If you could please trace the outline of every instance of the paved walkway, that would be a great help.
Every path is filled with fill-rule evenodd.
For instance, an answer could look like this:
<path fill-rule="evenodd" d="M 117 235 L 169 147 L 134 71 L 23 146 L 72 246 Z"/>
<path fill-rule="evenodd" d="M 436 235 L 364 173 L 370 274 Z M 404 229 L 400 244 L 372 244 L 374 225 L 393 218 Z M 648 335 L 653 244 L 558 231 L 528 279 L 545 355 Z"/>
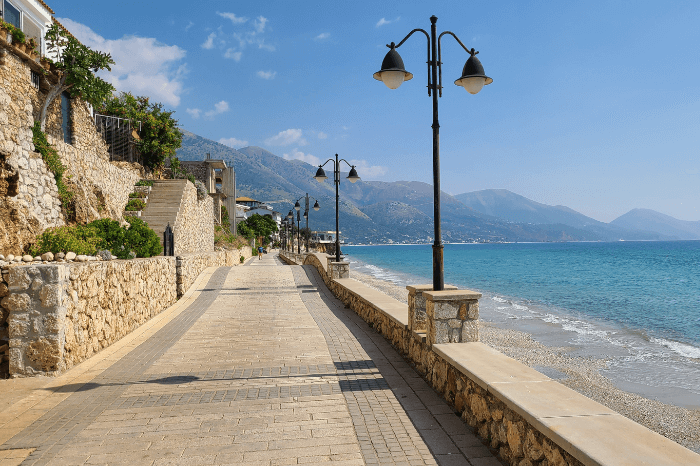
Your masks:
<path fill-rule="evenodd" d="M 381 336 L 330 294 L 313 267 L 283 265 L 276 256 L 267 253 L 261 261 L 254 257 L 245 267 L 223 267 L 206 271 L 183 300 L 126 338 L 57 379 L 36 381 L 35 389 L 4 380 L 0 388 L 9 392 L 13 401 L 0 416 L 0 465 L 121 464 L 141 465 L 198 464 L 282 465 L 325 462 L 348 465 L 381 464 L 496 466 L 500 464 L 450 409 Z"/>

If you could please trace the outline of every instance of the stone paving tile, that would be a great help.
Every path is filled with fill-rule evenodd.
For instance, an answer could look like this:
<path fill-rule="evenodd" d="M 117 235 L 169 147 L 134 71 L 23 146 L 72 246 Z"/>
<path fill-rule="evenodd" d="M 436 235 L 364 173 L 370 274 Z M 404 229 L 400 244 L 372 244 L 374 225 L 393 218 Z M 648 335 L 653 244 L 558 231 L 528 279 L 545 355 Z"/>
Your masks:
<path fill-rule="evenodd" d="M 262 261 L 250 260 L 246 267 L 219 268 L 189 306 L 149 338 L 84 385 L 57 388 L 71 394 L 0 447 L 0 464 L 132 464 L 222 464 L 271 465 L 327 463 L 337 465 L 383 464 L 499 464 L 440 399 L 390 346 L 357 317 L 328 293 L 314 269 L 284 266 L 276 256 L 265 255 Z"/>

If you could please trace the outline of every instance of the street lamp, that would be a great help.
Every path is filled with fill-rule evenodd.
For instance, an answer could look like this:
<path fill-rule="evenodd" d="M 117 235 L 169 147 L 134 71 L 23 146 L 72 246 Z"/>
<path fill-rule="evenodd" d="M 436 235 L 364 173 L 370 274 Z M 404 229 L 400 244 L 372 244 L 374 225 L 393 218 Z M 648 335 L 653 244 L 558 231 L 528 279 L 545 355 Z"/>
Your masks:
<path fill-rule="evenodd" d="M 335 248 L 336 262 L 340 262 L 339 222 L 339 194 L 340 172 L 339 162 L 342 161 L 346 163 L 351 169 L 347 177 L 350 182 L 354 183 L 360 179 L 354 165 L 352 165 L 344 159 L 338 159 L 338 154 L 335 154 L 335 160 L 329 159 L 323 164 L 320 165 L 314 178 L 319 182 L 326 181 L 327 177 L 322 167 L 326 165 L 329 161 L 334 163 L 334 177 L 336 196 L 336 229 Z"/>
<path fill-rule="evenodd" d="M 293 252 L 293 235 L 294 217 L 293 212 L 294 211 L 290 210 L 287 216 L 290 222 L 290 249 L 289 247 L 290 252 Z"/>
<path fill-rule="evenodd" d="M 306 220 L 306 228 L 309 234 L 306 239 L 306 252 L 309 253 L 309 238 L 310 234 L 309 225 L 309 218 L 308 220 L 309 212 L 309 203 L 310 197 L 307 192 L 306 195 L 299 198 L 296 202 L 294 208 L 299 212 L 301 208 L 299 202 L 301 199 L 305 199 L 305 210 L 303 215 Z M 320 206 L 317 199 L 312 197 L 310 198 L 316 200 L 312 208 L 316 211 L 320 210 Z"/>
<path fill-rule="evenodd" d="M 444 291 L 443 243 L 441 239 L 439 149 L 438 98 L 442 96 L 442 66 L 440 40 L 443 35 L 448 34 L 455 38 L 458 42 L 470 55 L 463 68 L 462 76 L 455 81 L 456 85 L 463 87 L 471 94 L 476 94 L 486 85 L 490 84 L 494 81 L 485 75 L 483 67 L 476 55 L 480 53 L 474 49 L 467 49 L 455 34 L 446 30 L 436 37 L 436 16 L 431 16 L 431 34 L 420 28 L 412 30 L 397 46 L 394 42 L 386 46 L 390 48 L 382 63 L 382 68 L 372 76 L 376 79 L 380 80 L 391 89 L 396 89 L 405 81 L 412 79 L 413 75 L 404 69 L 403 61 L 396 50 L 413 34 L 419 31 L 425 34 L 428 40 L 427 54 L 428 74 L 428 94 L 433 100 L 433 174 L 434 196 L 434 234 L 435 238 L 433 246 L 433 291 Z"/>

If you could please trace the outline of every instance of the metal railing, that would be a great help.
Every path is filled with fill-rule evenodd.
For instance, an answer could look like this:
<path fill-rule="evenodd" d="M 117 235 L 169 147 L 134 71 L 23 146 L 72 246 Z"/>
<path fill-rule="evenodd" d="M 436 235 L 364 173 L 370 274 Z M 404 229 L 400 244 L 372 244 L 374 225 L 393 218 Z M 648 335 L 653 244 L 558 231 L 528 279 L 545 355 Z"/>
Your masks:
<path fill-rule="evenodd" d="M 139 132 L 141 129 L 141 122 L 132 122 L 131 120 L 107 115 L 95 114 L 95 123 L 97 132 L 101 135 L 108 147 L 110 161 L 124 161 L 141 163 L 141 158 L 136 147 L 135 141 L 132 134 L 138 125 Z"/>

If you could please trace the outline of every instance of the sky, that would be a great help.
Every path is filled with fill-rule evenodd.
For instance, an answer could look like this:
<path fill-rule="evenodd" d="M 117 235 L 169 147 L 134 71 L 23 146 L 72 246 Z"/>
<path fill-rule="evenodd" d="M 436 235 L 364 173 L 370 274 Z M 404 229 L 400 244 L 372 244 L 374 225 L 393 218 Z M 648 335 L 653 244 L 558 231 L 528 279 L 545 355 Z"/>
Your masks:
<path fill-rule="evenodd" d="M 507 189 L 541 203 L 566 206 L 606 223 L 634 208 L 649 208 L 683 220 L 700 221 L 700 2 L 694 1 L 491 1 L 487 2 L 337 1 L 148 1 L 47 0 L 58 19 L 87 46 L 110 52 L 117 63 L 106 77 L 119 90 L 147 96 L 173 110 L 182 128 L 232 147 L 260 146 L 280 156 L 317 164 L 337 154 L 355 164 L 363 180 L 432 182 L 432 102 L 427 93 L 426 38 L 416 33 L 398 50 L 414 78 L 393 91 L 372 78 L 388 49 L 385 44 L 398 42 L 414 28 L 430 29 L 430 15 L 436 15 L 438 32 L 451 31 L 468 47 L 477 49 L 486 74 L 495 80 L 475 96 L 454 85 L 469 55 L 448 34 L 442 39 L 443 95 L 439 102 L 441 188 L 452 195 L 484 189 Z"/>

